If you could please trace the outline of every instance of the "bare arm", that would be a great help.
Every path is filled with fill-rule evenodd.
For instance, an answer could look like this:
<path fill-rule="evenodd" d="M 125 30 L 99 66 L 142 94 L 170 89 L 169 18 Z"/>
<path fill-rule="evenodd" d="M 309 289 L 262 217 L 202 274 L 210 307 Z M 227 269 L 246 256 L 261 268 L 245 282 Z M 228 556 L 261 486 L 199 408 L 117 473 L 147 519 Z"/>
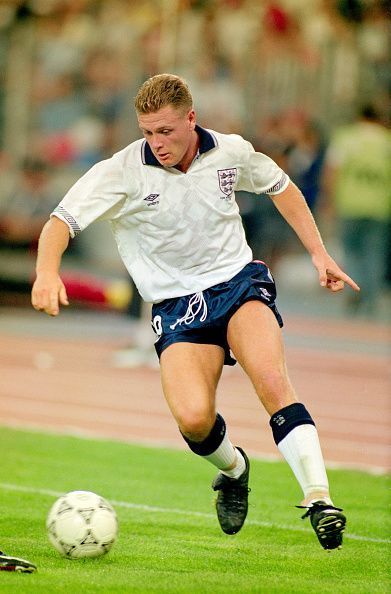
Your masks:
<path fill-rule="evenodd" d="M 335 292 L 344 288 L 344 283 L 350 285 L 354 290 L 359 291 L 360 289 L 356 283 L 346 274 L 342 270 L 331 257 L 328 253 L 325 247 L 311 212 L 308 207 L 302 194 L 298 188 L 291 182 L 285 191 L 272 197 L 274 204 L 281 214 L 293 229 L 311 256 L 313 263 L 319 274 L 319 281 L 321 285 Z"/>
<path fill-rule="evenodd" d="M 56 217 L 52 217 L 44 226 L 39 239 L 38 252 L 36 267 L 36 279 L 33 286 L 31 299 L 33 307 L 37 310 L 45 312 L 50 315 L 55 316 L 59 313 L 60 305 L 68 305 L 68 300 L 65 287 L 59 275 L 62 256 L 68 245 L 69 241 L 69 230 L 67 225 L 62 221 Z"/>

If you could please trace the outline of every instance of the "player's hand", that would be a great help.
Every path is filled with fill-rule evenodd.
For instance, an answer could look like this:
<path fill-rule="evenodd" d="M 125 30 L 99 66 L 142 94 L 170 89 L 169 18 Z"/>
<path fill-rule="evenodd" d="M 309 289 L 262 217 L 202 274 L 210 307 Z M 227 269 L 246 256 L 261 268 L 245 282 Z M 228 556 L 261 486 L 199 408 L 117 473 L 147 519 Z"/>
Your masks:
<path fill-rule="evenodd" d="M 342 270 L 331 257 L 319 258 L 313 257 L 313 265 L 317 268 L 319 275 L 319 282 L 321 286 L 327 288 L 333 292 L 337 292 L 343 290 L 346 282 L 354 291 L 360 291 L 360 287 L 356 284 L 354 280 L 345 273 Z"/>
<path fill-rule="evenodd" d="M 61 279 L 58 275 L 48 275 L 42 274 L 37 276 L 32 288 L 31 301 L 34 308 L 38 311 L 43 311 L 49 315 L 54 316 L 58 316 L 60 309 L 60 305 L 69 305 L 69 303 L 65 287 Z"/>

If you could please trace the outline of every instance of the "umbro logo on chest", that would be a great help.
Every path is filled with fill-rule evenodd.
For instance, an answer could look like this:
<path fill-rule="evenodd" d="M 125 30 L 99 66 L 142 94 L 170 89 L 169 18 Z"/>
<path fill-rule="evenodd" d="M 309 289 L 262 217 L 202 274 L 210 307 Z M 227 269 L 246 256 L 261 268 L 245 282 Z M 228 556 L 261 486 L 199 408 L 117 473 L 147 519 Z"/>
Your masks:
<path fill-rule="evenodd" d="M 153 206 L 158 205 L 160 201 L 159 198 L 160 194 L 150 194 L 142 200 L 144 200 L 146 202 L 147 206 Z"/>

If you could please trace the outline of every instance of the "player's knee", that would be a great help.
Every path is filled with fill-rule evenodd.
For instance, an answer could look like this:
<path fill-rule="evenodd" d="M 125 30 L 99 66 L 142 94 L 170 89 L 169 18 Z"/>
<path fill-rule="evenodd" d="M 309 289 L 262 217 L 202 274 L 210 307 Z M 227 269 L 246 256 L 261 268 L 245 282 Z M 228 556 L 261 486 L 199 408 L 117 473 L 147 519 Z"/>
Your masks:
<path fill-rule="evenodd" d="M 258 390 L 261 397 L 270 400 L 274 400 L 278 401 L 285 398 L 291 389 L 291 385 L 287 376 L 283 370 L 275 369 L 271 369 L 261 375 L 258 381 Z"/>
<path fill-rule="evenodd" d="M 197 434 L 186 434 L 182 432 L 182 435 L 190 448 L 193 452 L 199 455 L 204 456 L 210 455 L 212 452 L 216 451 L 222 442 L 226 433 L 226 426 L 223 417 L 219 414 L 213 416 L 212 426 L 208 430 L 206 434 L 202 438 L 199 433 Z"/>
<path fill-rule="evenodd" d="M 178 420 L 179 429 L 184 437 L 192 441 L 199 442 L 203 441 L 209 434 L 214 424 L 215 419 L 215 415 L 205 411 L 189 411 L 182 415 Z"/>

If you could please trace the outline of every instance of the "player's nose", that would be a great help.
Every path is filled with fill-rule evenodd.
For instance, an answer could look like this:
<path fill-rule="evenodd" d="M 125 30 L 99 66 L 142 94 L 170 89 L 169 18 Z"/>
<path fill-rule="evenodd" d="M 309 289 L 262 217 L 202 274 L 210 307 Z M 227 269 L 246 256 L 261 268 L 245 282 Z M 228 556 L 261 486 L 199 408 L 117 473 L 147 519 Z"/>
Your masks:
<path fill-rule="evenodd" d="M 153 136 L 150 142 L 151 142 L 151 147 L 155 150 L 157 150 L 163 146 L 162 142 L 160 137 L 156 136 L 154 138 Z"/>

